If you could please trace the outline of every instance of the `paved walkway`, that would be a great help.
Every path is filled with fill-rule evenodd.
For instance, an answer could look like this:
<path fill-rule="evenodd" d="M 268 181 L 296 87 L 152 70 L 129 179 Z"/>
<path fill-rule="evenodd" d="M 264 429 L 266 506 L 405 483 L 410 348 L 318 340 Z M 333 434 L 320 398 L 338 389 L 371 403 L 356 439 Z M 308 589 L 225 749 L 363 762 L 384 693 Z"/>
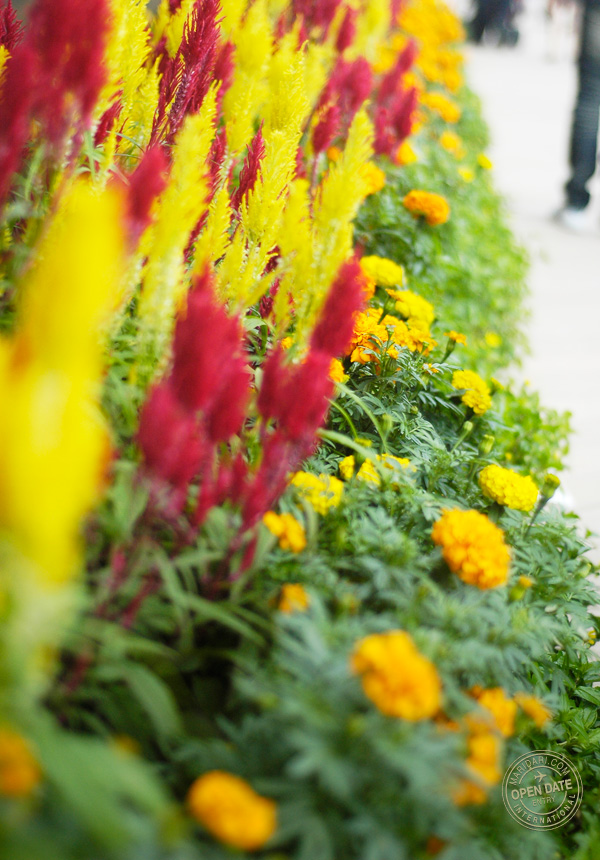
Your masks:
<path fill-rule="evenodd" d="M 527 11 L 518 21 L 522 36 L 518 48 L 470 47 L 467 52 L 467 71 L 469 83 L 481 99 L 492 137 L 490 155 L 494 163 L 496 184 L 506 200 L 514 232 L 529 251 L 532 265 L 529 278 L 531 318 L 526 328 L 532 352 L 524 362 L 523 375 L 541 395 L 544 405 L 572 413 L 573 434 L 567 472 L 562 476 L 568 505 L 578 513 L 586 527 L 600 534 L 600 215 L 600 178 L 592 189 L 595 197 L 593 227 L 589 235 L 572 235 L 551 222 L 549 217 L 562 203 L 562 188 L 567 175 L 568 136 L 576 83 L 574 62 L 575 38 L 564 20 L 562 34 L 549 34 L 542 0 L 525 0 Z M 595 540 L 594 558 L 600 561 L 600 541 Z M 549 60 L 548 53 L 553 47 L 555 56 Z"/>

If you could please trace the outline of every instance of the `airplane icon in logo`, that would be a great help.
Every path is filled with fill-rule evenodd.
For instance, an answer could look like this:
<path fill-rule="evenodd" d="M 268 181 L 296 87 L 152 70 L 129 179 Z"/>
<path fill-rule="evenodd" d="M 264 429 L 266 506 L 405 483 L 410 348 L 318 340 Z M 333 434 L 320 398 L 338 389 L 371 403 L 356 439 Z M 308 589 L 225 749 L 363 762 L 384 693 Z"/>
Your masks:
<path fill-rule="evenodd" d="M 542 772 L 538 770 L 538 771 L 535 775 L 535 779 L 539 782 L 540 782 L 545 778 L 545 774 L 541 773 Z"/>

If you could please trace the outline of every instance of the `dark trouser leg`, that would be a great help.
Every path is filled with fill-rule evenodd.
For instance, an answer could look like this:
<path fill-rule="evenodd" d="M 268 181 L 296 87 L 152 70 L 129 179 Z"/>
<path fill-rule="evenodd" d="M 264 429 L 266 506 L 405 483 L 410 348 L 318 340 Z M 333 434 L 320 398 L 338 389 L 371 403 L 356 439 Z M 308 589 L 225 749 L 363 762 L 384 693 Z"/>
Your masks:
<path fill-rule="evenodd" d="M 480 42 L 485 30 L 504 23 L 510 9 L 510 0 L 478 0 L 477 8 L 477 12 L 469 27 L 471 37 L 475 42 Z"/>
<path fill-rule="evenodd" d="M 600 8 L 586 8 L 582 23 L 581 51 L 579 61 L 579 85 L 571 132 L 570 151 L 571 177 L 566 186 L 567 200 L 568 205 L 579 209 L 587 207 L 590 197 L 587 185 L 596 170 L 599 119 L 600 113 Z"/>

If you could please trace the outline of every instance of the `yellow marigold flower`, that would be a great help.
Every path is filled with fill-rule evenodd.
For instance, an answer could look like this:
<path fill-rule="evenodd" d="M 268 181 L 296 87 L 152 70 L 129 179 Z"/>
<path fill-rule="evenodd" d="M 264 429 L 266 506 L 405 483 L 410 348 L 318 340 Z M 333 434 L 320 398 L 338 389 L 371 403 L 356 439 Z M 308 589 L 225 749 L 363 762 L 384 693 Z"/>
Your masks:
<path fill-rule="evenodd" d="M 532 587 L 534 583 L 534 581 L 531 577 L 522 575 L 518 579 L 518 585 L 524 589 L 528 589 Z"/>
<path fill-rule="evenodd" d="M 421 95 L 421 103 L 431 110 L 439 115 L 446 122 L 454 124 L 458 122 L 461 116 L 461 109 L 456 103 L 441 93 L 437 92 L 425 93 Z"/>
<path fill-rule="evenodd" d="M 339 506 L 343 491 L 343 483 L 334 476 L 324 474 L 316 475 L 306 472 L 300 471 L 295 473 L 290 484 L 295 487 L 303 498 L 310 504 L 317 513 L 325 515 L 333 508 Z"/>
<path fill-rule="evenodd" d="M 27 741 L 20 735 L 8 728 L 0 728 L 0 795 L 13 798 L 23 798 L 29 796 L 39 783 L 41 778 L 41 770 Z"/>
<path fill-rule="evenodd" d="M 440 708 L 442 686 L 435 665 L 419 652 L 409 634 L 399 629 L 385 633 L 367 636 L 356 644 L 351 660 L 351 669 L 360 676 L 365 695 L 386 715 L 415 721 L 432 717 Z"/>
<path fill-rule="evenodd" d="M 440 225 L 448 221 L 450 214 L 450 207 L 446 199 L 441 195 L 422 190 L 414 189 L 407 194 L 403 199 L 403 204 L 411 213 L 415 217 L 423 216 L 429 226 L 433 226 Z"/>
<path fill-rule="evenodd" d="M 544 703 L 537 697 L 526 693 L 517 693 L 514 698 L 516 703 L 523 711 L 526 715 L 530 717 L 538 728 L 543 728 L 552 718 L 552 713 Z"/>
<path fill-rule="evenodd" d="M 510 698 L 506 696 L 502 688 L 498 687 L 478 691 L 476 698 L 479 705 L 487 710 L 492 716 L 495 727 L 504 737 L 511 737 L 514 733 L 514 723 L 517 710 L 517 704 Z"/>
<path fill-rule="evenodd" d="M 428 363 L 424 363 L 423 366 L 423 370 L 427 373 L 432 375 L 440 372 L 440 369 Z"/>
<path fill-rule="evenodd" d="M 465 182 L 470 183 L 474 180 L 475 176 L 474 171 L 470 168 L 469 168 L 463 166 L 458 168 L 458 172 L 461 177 Z"/>
<path fill-rule="evenodd" d="M 292 337 L 290 336 L 286 336 L 281 340 L 280 345 L 282 349 L 287 351 L 288 350 L 292 347 L 293 343 L 294 342 Z"/>
<path fill-rule="evenodd" d="M 310 600 L 309 596 L 301 584 L 293 583 L 289 583 L 282 586 L 278 605 L 278 609 L 282 612 L 289 614 L 298 611 L 302 612 L 306 611 L 310 604 Z"/>
<path fill-rule="evenodd" d="M 477 162 L 483 169 L 490 170 L 493 168 L 493 164 L 489 157 L 483 153 L 480 153 L 477 158 Z"/>
<path fill-rule="evenodd" d="M 395 290 L 386 290 L 391 298 L 395 299 L 395 310 L 408 322 L 409 326 L 428 332 L 431 325 L 435 318 L 435 310 L 433 305 L 422 297 L 408 290 L 401 291 Z"/>
<path fill-rule="evenodd" d="M 505 584 L 508 577 L 510 558 L 509 549 L 504 540 L 504 533 L 486 515 L 474 510 L 465 511 L 457 509 L 443 511 L 442 517 L 433 525 L 432 538 L 435 544 L 441 546 L 444 559 L 452 571 L 458 575 L 463 582 L 476 586 L 481 589 L 493 588 Z"/>
<path fill-rule="evenodd" d="M 348 378 L 344 371 L 342 362 L 337 359 L 332 359 L 330 364 L 329 375 L 330 379 L 335 382 L 342 382 Z"/>
<path fill-rule="evenodd" d="M 357 480 L 372 483 L 377 486 L 381 486 L 381 478 L 375 466 L 371 460 L 365 460 L 362 464 L 356 475 Z M 389 454 L 376 455 L 376 461 L 385 468 L 393 471 L 396 468 L 396 464 L 403 467 L 411 467 L 410 459 L 397 457 Z M 355 459 L 353 455 L 349 455 L 342 460 L 339 465 L 339 470 L 344 480 L 349 480 L 354 476 L 355 468 Z"/>
<path fill-rule="evenodd" d="M 492 348 L 496 348 L 500 346 L 502 342 L 502 338 L 497 333 L 489 331 L 485 333 L 484 339 L 486 344 Z"/>
<path fill-rule="evenodd" d="M 384 171 L 372 162 L 368 162 L 360 168 L 360 174 L 366 186 L 365 195 L 366 196 L 376 193 L 382 189 L 386 183 L 386 176 Z"/>
<path fill-rule="evenodd" d="M 393 159 L 397 165 L 404 166 L 414 163 L 418 161 L 418 157 L 415 151 L 408 141 L 404 140 L 395 151 Z"/>
<path fill-rule="evenodd" d="M 263 517 L 263 523 L 272 534 L 278 538 L 279 545 L 281 549 L 288 550 L 295 553 L 301 552 L 306 547 L 306 535 L 303 525 L 289 513 L 278 514 L 272 511 L 267 511 Z"/>
<path fill-rule="evenodd" d="M 365 350 L 375 350 L 378 346 L 377 340 L 384 343 L 388 340 L 388 333 L 386 327 L 380 321 L 381 313 L 379 309 L 371 308 L 366 311 L 358 313 L 356 317 L 353 337 L 348 351 L 352 360 L 362 364 L 368 363 L 372 358 L 371 353 Z"/>
<path fill-rule="evenodd" d="M 592 646 L 596 643 L 597 639 L 597 634 L 595 629 L 594 628 L 590 628 L 587 634 L 586 641 L 589 645 L 590 647 Z"/>
<path fill-rule="evenodd" d="M 461 780 L 457 788 L 453 793 L 453 801 L 459 806 L 484 803 L 487 798 L 487 789 L 498 783 L 502 777 L 501 764 L 501 742 L 495 732 L 483 731 L 471 735 L 468 740 L 468 755 L 466 761 L 466 767 L 474 775 L 474 780 L 467 779 Z"/>
<path fill-rule="evenodd" d="M 395 285 L 401 285 L 404 281 L 404 268 L 393 261 L 379 256 L 372 255 L 363 257 L 360 261 L 360 265 L 363 273 L 377 284 L 384 287 L 391 287 Z"/>
<path fill-rule="evenodd" d="M 529 511 L 535 506 L 538 496 L 538 488 L 530 476 L 522 476 L 512 470 L 492 464 L 483 468 L 479 474 L 479 484 L 485 496 L 500 504 L 515 510 Z"/>
<path fill-rule="evenodd" d="M 414 325 L 409 328 L 405 322 L 397 319 L 388 315 L 384 318 L 383 322 L 392 329 L 392 337 L 393 343 L 399 346 L 408 348 L 412 352 L 417 351 L 427 355 L 437 344 L 427 329 L 422 328 L 418 325 Z M 393 347 L 387 352 L 395 358 L 398 358 L 398 351 Z"/>
<path fill-rule="evenodd" d="M 457 389 L 465 389 L 465 393 L 462 395 L 461 399 L 464 404 L 473 410 L 476 415 L 483 415 L 491 406 L 491 393 L 487 384 L 478 374 L 473 371 L 467 370 L 461 370 L 453 372 L 452 382 L 452 386 Z"/>
<path fill-rule="evenodd" d="M 358 480 L 375 484 L 378 487 L 381 483 L 381 478 L 371 460 L 365 460 L 362 464 L 356 476 Z M 342 460 L 339 464 L 339 470 L 344 480 L 348 481 L 354 476 L 355 470 L 355 460 L 354 455 L 349 455 Z"/>
<path fill-rule="evenodd" d="M 453 132 L 447 130 L 442 133 L 439 139 L 440 145 L 447 151 L 453 154 L 456 158 L 460 159 L 465 156 L 465 149 L 461 138 Z"/>
<path fill-rule="evenodd" d="M 462 74 L 456 69 L 448 69 L 443 71 L 442 76 L 442 83 L 451 93 L 456 93 L 460 90 L 464 83 Z"/>
<path fill-rule="evenodd" d="M 341 460 L 338 467 L 339 471 L 342 476 L 344 480 L 348 481 L 353 477 L 355 469 L 355 459 L 353 455 L 349 455 Z"/>
<path fill-rule="evenodd" d="M 461 333 L 452 330 L 443 334 L 449 338 L 449 339 L 455 343 L 463 345 L 467 345 L 467 339 L 465 335 Z"/>
<path fill-rule="evenodd" d="M 194 781 L 188 792 L 187 801 L 191 815 L 218 839 L 226 844 L 242 850 L 251 851 L 259 849 L 271 838 L 276 828 L 276 803 L 256 793 L 249 784 L 239 777 L 223 771 L 214 770 L 206 773 Z"/>

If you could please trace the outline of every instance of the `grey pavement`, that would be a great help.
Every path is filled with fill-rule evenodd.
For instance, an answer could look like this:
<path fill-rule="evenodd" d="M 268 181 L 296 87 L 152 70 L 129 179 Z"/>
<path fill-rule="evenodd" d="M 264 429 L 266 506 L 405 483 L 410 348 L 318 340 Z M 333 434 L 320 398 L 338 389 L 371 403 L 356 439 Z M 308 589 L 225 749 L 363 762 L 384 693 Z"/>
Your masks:
<path fill-rule="evenodd" d="M 563 499 L 567 507 L 577 512 L 586 528 L 600 534 L 600 190 L 600 177 L 592 183 L 591 226 L 589 235 L 572 234 L 551 221 L 551 215 L 562 204 L 562 189 L 568 173 L 568 138 L 576 84 L 574 57 L 576 49 L 575 25 L 569 12 L 561 11 L 561 21 L 548 26 L 541 0 L 525 0 L 528 9 L 517 20 L 522 36 L 517 48 L 469 47 L 467 51 L 467 76 L 470 86 L 480 96 L 493 141 L 489 153 L 494 165 L 496 187 L 505 198 L 513 232 L 530 253 L 530 318 L 525 327 L 532 352 L 524 361 L 522 375 L 540 394 L 545 406 L 572 412 L 573 433 L 567 471 L 561 476 L 565 492 Z M 591 557 L 600 562 L 600 543 L 597 538 L 589 540 L 594 548 Z"/>

